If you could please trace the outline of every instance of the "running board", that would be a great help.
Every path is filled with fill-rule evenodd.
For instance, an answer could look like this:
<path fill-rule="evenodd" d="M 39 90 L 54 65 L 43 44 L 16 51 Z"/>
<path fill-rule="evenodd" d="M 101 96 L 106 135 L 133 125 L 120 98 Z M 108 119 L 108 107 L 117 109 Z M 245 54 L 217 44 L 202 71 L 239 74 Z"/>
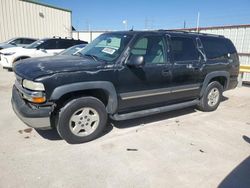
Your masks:
<path fill-rule="evenodd" d="M 192 100 L 194 101 L 190 101 L 176 104 L 160 107 L 155 108 L 151 109 L 143 110 L 129 113 L 123 114 L 118 114 L 110 115 L 110 118 L 117 121 L 124 120 L 132 119 L 142 117 L 149 115 L 157 114 L 159 113 L 171 111 L 180 109 L 196 105 L 199 103 L 199 100 Z"/>

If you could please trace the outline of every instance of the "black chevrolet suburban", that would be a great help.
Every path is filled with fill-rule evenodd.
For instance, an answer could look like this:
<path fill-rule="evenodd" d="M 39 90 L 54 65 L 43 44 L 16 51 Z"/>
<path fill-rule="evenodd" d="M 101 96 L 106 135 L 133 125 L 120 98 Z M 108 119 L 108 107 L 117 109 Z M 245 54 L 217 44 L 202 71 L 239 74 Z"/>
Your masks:
<path fill-rule="evenodd" d="M 114 120 L 125 120 L 183 108 L 191 106 L 195 106 L 202 111 L 212 111 L 217 108 L 222 98 L 223 91 L 236 88 L 239 69 L 239 59 L 235 48 L 230 40 L 222 36 L 178 31 L 160 30 L 156 31 L 140 31 L 110 32 L 101 35 L 83 49 L 73 56 L 60 56 L 40 58 L 33 58 L 21 61 L 13 66 L 16 78 L 12 93 L 12 105 L 15 112 L 24 123 L 36 129 L 57 129 L 59 135 L 69 143 L 80 143 L 92 140 L 101 135 L 105 127 L 108 117 Z"/>

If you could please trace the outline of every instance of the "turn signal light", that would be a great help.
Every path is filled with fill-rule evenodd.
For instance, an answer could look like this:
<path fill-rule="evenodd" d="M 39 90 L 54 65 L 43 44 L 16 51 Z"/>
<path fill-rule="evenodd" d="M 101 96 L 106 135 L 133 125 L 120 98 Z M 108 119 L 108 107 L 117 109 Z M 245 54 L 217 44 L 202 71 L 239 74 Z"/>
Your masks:
<path fill-rule="evenodd" d="M 32 102 L 35 103 L 44 103 L 46 100 L 46 98 L 44 97 L 32 97 Z"/>

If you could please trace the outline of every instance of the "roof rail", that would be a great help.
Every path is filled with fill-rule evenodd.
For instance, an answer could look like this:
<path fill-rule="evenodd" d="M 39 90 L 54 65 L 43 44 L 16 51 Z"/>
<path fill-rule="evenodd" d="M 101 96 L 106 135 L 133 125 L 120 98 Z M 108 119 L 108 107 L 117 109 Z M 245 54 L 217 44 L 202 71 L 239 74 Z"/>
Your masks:
<path fill-rule="evenodd" d="M 61 39 L 61 37 L 59 36 L 53 36 L 53 38 L 57 38 Z"/>
<path fill-rule="evenodd" d="M 178 33 L 193 34 L 205 36 L 212 36 L 223 37 L 224 39 L 224 36 L 222 35 L 210 34 L 206 33 L 202 33 L 194 31 L 190 31 L 176 30 L 167 30 L 161 29 L 157 31 L 175 32 Z"/>

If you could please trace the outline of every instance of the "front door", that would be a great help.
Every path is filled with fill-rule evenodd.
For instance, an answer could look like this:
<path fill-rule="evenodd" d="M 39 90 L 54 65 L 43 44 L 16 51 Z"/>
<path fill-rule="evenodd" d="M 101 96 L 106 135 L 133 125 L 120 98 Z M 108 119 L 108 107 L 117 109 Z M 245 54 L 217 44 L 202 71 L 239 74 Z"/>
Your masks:
<path fill-rule="evenodd" d="M 119 111 L 122 112 L 134 110 L 139 110 L 144 107 L 148 108 L 152 107 L 156 105 L 162 105 L 162 102 L 166 102 L 169 94 L 170 94 L 171 74 L 171 67 L 168 61 L 167 55 L 166 43 L 165 39 L 162 35 L 158 34 L 149 34 L 145 35 L 139 36 L 134 40 L 132 47 L 131 48 L 129 57 L 127 61 L 130 61 L 130 57 L 135 56 L 143 56 L 145 64 L 140 67 L 126 65 L 126 61 L 122 66 L 122 67 L 118 72 L 118 85 Z"/>

